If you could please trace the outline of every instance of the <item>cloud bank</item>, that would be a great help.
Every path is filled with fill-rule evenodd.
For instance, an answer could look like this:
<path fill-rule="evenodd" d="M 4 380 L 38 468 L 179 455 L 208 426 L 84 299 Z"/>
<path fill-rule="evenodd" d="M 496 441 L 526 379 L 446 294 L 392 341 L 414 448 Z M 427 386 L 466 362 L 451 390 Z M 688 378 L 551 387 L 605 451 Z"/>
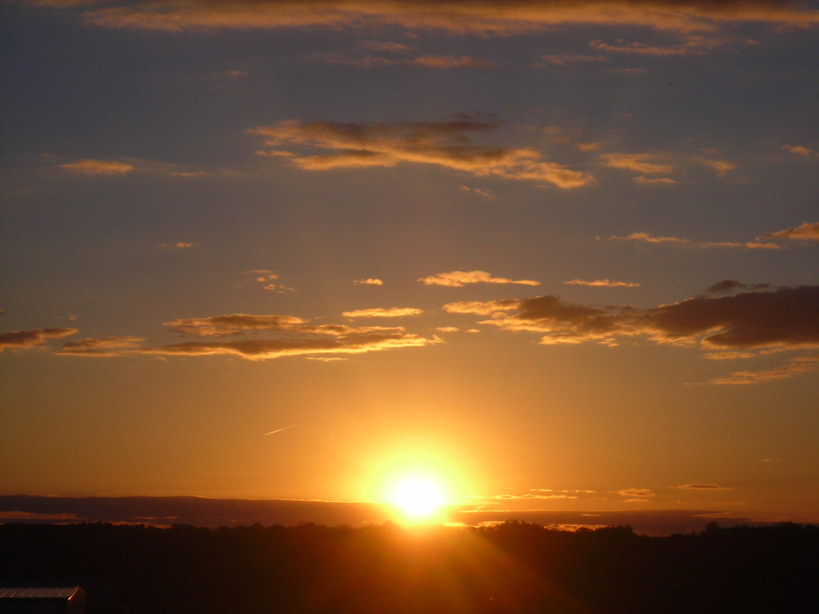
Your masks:
<path fill-rule="evenodd" d="M 168 31 L 263 28 L 273 29 L 315 26 L 341 28 L 395 25 L 415 29 L 438 29 L 456 33 L 478 33 L 513 34 L 537 31 L 563 25 L 640 26 L 682 32 L 711 32 L 724 23 L 752 21 L 780 25 L 805 26 L 818 22 L 816 12 L 808 4 L 783 0 L 679 0 L 671 3 L 658 0 L 553 0 L 546 2 L 531 0 L 507 0 L 503 2 L 443 0 L 284 0 L 234 0 L 230 2 L 215 0 L 145 0 L 126 3 L 72 0 L 66 2 L 33 0 L 33 4 L 70 7 L 87 4 L 80 17 L 90 24 L 104 27 Z"/>

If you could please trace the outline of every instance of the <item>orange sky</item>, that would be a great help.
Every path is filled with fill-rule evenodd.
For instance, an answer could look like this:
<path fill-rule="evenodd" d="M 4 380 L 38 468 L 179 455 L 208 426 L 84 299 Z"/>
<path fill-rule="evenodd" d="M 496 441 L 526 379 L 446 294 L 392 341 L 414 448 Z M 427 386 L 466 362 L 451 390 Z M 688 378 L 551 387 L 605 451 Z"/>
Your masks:
<path fill-rule="evenodd" d="M 392 475 L 413 466 L 439 475 L 461 506 L 488 511 L 705 510 L 750 518 L 818 521 L 819 288 L 817 284 L 819 134 L 817 128 L 817 2 L 739 1 L 726 2 L 459 2 L 247 1 L 72 2 L 2 1 L 3 148 L 0 349 L 4 392 L 0 415 L 0 494 L 145 495 L 357 501 L 382 501 Z"/>

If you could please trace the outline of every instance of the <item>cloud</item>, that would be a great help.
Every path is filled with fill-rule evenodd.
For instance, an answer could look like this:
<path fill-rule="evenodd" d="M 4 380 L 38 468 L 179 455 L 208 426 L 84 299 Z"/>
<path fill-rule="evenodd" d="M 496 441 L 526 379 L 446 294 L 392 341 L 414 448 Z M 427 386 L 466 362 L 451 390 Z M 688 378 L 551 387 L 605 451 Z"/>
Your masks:
<path fill-rule="evenodd" d="M 592 280 L 590 281 L 579 279 L 573 279 L 562 283 L 566 285 L 576 285 L 594 287 L 639 287 L 640 283 L 633 282 L 615 281 L 607 279 Z"/>
<path fill-rule="evenodd" d="M 769 233 L 766 233 L 757 239 L 770 238 L 805 241 L 819 241 L 819 222 L 809 223 L 805 222 L 797 227 Z"/>
<path fill-rule="evenodd" d="M 45 343 L 50 339 L 58 339 L 67 337 L 79 333 L 78 329 L 70 328 L 45 328 L 43 329 L 38 329 L 14 331 L 0 334 L 0 351 L 7 349 L 26 349 L 36 347 Z"/>
<path fill-rule="evenodd" d="M 62 355 L 108 357 L 123 355 L 146 343 L 146 339 L 140 337 L 124 336 L 116 337 L 92 338 L 79 339 L 70 341 L 64 344 L 58 354 Z"/>
<path fill-rule="evenodd" d="M 238 313 L 234 314 L 195 318 L 183 318 L 164 323 L 166 327 L 175 332 L 190 334 L 202 337 L 235 335 L 250 332 L 291 331 L 305 331 L 309 326 L 304 320 L 296 316 L 284 315 L 254 315 Z"/>
<path fill-rule="evenodd" d="M 637 154 L 612 153 L 602 155 L 601 157 L 605 166 L 613 168 L 628 170 L 644 174 L 669 174 L 674 172 L 674 167 L 670 165 L 661 163 L 654 160 L 656 156 L 647 153 Z"/>
<path fill-rule="evenodd" d="M 589 43 L 590 47 L 599 51 L 635 55 L 664 57 L 695 56 L 703 55 L 721 47 L 734 43 L 756 44 L 746 39 L 740 40 L 729 37 L 711 35 L 707 36 L 689 34 L 684 36 L 682 41 L 675 45 L 652 45 L 635 41 L 629 42 L 619 38 L 614 44 L 605 42 L 601 40 L 594 40 Z"/>
<path fill-rule="evenodd" d="M 262 285 L 262 289 L 279 294 L 283 294 L 295 291 L 295 289 L 284 284 L 278 281 L 280 277 L 278 274 L 266 269 L 260 269 L 256 270 L 245 271 L 245 274 L 253 275 L 255 277 L 255 281 Z"/>
<path fill-rule="evenodd" d="M 309 56 L 313 60 L 330 64 L 338 64 L 367 69 L 386 66 L 417 66 L 435 69 L 455 69 L 460 68 L 483 69 L 490 69 L 495 67 L 494 63 L 484 60 L 467 56 L 438 56 L 428 55 L 406 58 L 385 57 L 366 55 L 347 55 L 340 53 L 325 53 Z"/>
<path fill-rule="evenodd" d="M 602 307 L 574 304 L 552 295 L 519 300 L 507 299 L 485 302 L 466 302 L 445 304 L 444 310 L 450 313 L 489 315 L 490 319 L 479 323 L 511 331 L 524 331 L 543 333 L 541 344 L 577 343 L 596 341 L 612 345 L 618 337 L 644 336 L 657 343 L 680 343 L 700 346 L 705 349 L 780 349 L 808 347 L 819 347 L 819 286 L 800 286 L 769 291 L 754 291 L 719 297 L 699 296 L 649 309 L 611 306 Z"/>
<path fill-rule="evenodd" d="M 342 0 L 234 0 L 228 3 L 209 0 L 194 2 L 183 0 L 139 0 L 126 3 L 106 2 L 94 3 L 81 14 L 85 22 L 104 27 L 169 31 L 262 28 L 273 29 L 316 26 L 330 28 L 371 27 L 379 25 L 395 25 L 416 29 L 441 29 L 456 33 L 481 33 L 514 34 L 540 31 L 562 25 L 640 26 L 682 32 L 712 32 L 722 24 L 748 21 L 797 26 L 807 26 L 816 23 L 819 19 L 810 5 L 779 0 L 687 0 L 671 3 L 659 0 L 556 0 L 549 2 L 536 2 L 532 0 L 508 0 L 504 2 L 464 2 L 457 0 L 370 0 L 366 3 Z"/>
<path fill-rule="evenodd" d="M 287 339 L 255 339 L 224 342 L 187 342 L 159 347 L 144 351 L 148 353 L 162 355 L 193 356 L 234 355 L 250 360 L 266 360 L 289 356 L 319 356 L 325 354 L 354 354 L 393 349 L 425 346 L 441 342 L 437 339 L 430 339 L 402 332 L 370 332 L 368 333 L 353 333 L 330 338 L 310 339 L 299 338 Z"/>
<path fill-rule="evenodd" d="M 559 66 L 561 67 L 579 63 L 581 64 L 606 62 L 607 58 L 600 56 L 594 56 L 578 54 L 565 54 L 557 54 L 543 55 L 539 56 L 539 61 L 532 66 L 535 68 L 543 68 L 549 66 Z"/>
<path fill-rule="evenodd" d="M 796 154 L 802 156 L 811 156 L 816 154 L 812 150 L 807 147 L 799 145 L 794 146 L 788 145 L 783 145 L 782 149 L 791 153 Z"/>
<path fill-rule="evenodd" d="M 256 152 L 260 155 L 286 158 L 290 163 L 304 170 L 321 171 L 343 168 L 389 167 L 404 163 L 435 165 L 480 176 L 493 176 L 506 179 L 545 182 L 564 189 L 581 187 L 593 183 L 593 177 L 583 172 L 572 170 L 562 165 L 543 161 L 539 152 L 526 148 L 509 148 L 479 145 L 472 142 L 471 133 L 492 131 L 499 123 L 465 115 L 460 115 L 450 120 L 435 122 L 390 122 L 356 123 L 284 121 L 271 125 L 254 128 L 248 131 L 262 137 L 268 149 Z M 314 153 L 299 153 L 281 148 L 294 146 Z"/>
<path fill-rule="evenodd" d="M 640 498 L 653 497 L 656 495 L 652 490 L 648 489 L 634 488 L 627 488 L 616 491 L 618 495 L 626 497 Z"/>
<path fill-rule="evenodd" d="M 721 177 L 725 177 L 730 172 L 737 168 L 736 164 L 723 160 L 716 160 L 704 159 L 700 163 L 716 172 Z"/>
<path fill-rule="evenodd" d="M 685 484 L 683 485 L 671 487 L 680 490 L 688 490 L 704 492 L 726 490 L 730 490 L 730 488 L 717 484 Z"/>
<path fill-rule="evenodd" d="M 709 380 L 708 384 L 721 385 L 749 385 L 770 382 L 785 379 L 819 369 L 819 355 L 813 355 L 794 358 L 786 364 L 772 369 L 757 371 L 736 371 L 724 377 L 720 377 Z"/>
<path fill-rule="evenodd" d="M 135 170 L 134 165 L 112 161 L 107 161 L 92 159 L 80 159 L 73 162 L 60 165 L 60 168 L 79 174 L 90 175 L 121 175 L 129 173 Z"/>
<path fill-rule="evenodd" d="M 378 308 L 362 309 L 343 312 L 343 316 L 350 319 L 361 318 L 388 318 L 412 316 L 423 314 L 423 309 L 413 308 L 408 308 L 393 307 L 391 308 Z"/>
<path fill-rule="evenodd" d="M 159 246 L 163 248 L 182 249 L 188 249 L 200 246 L 202 244 L 195 242 L 176 242 L 164 243 Z"/>
<path fill-rule="evenodd" d="M 712 294 L 720 294 L 749 289 L 755 290 L 766 289 L 770 287 L 770 284 L 764 283 L 751 285 L 743 283 L 738 280 L 724 280 L 707 287 L 706 292 Z"/>
<path fill-rule="evenodd" d="M 454 271 L 435 274 L 424 277 L 417 280 L 425 285 L 432 285 L 452 287 L 460 287 L 473 284 L 509 284 L 533 286 L 537 286 L 541 283 L 533 280 L 515 280 L 499 277 L 493 277 L 489 272 L 476 270 L 474 271 Z"/>
<path fill-rule="evenodd" d="M 663 243 L 698 248 L 708 248 L 717 247 L 734 248 L 757 249 L 782 249 L 782 246 L 776 243 L 760 241 L 758 237 L 756 241 L 737 242 L 727 241 L 720 241 L 716 242 L 708 241 L 702 241 L 685 238 L 669 236 L 659 236 L 644 232 L 634 232 L 625 236 L 614 235 L 608 237 L 608 240 L 617 240 L 655 244 L 659 244 Z"/>
<path fill-rule="evenodd" d="M 493 192 L 487 188 L 483 188 L 477 187 L 473 188 L 465 185 L 463 185 L 458 188 L 460 192 L 461 191 L 476 194 L 484 198 L 489 199 L 495 198 Z"/>
<path fill-rule="evenodd" d="M 443 308 L 446 312 L 450 313 L 484 315 L 489 315 L 496 312 L 516 310 L 520 301 L 513 299 L 503 299 L 499 300 L 483 302 L 477 301 L 465 301 L 445 304 Z"/>
<path fill-rule="evenodd" d="M 645 185 L 675 185 L 679 183 L 675 180 L 667 177 L 657 178 L 648 178 L 644 176 L 639 176 L 632 178 L 634 182 Z"/>
<path fill-rule="evenodd" d="M 353 285 L 363 285 L 382 286 L 383 284 L 383 280 L 376 278 L 363 278 L 352 281 Z"/>
<path fill-rule="evenodd" d="M 805 347 L 819 347 L 819 286 L 799 286 L 764 292 L 745 292 L 731 296 L 717 297 L 696 297 L 656 308 L 642 313 L 638 321 L 648 328 L 652 328 L 665 339 L 691 339 L 715 348 Z"/>

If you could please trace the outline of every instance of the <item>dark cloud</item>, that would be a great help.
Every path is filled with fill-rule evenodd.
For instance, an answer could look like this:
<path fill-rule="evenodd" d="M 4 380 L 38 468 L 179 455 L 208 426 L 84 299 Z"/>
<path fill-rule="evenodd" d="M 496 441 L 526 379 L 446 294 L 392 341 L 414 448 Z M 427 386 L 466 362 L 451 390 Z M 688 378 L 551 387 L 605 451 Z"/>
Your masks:
<path fill-rule="evenodd" d="M 22 349 L 35 347 L 43 344 L 49 339 L 58 339 L 67 337 L 78 333 L 78 330 L 73 328 L 47 328 L 43 329 L 39 329 L 16 331 L 0 334 L 0 351 L 9 348 L 17 348 Z"/>
<path fill-rule="evenodd" d="M 116 337 L 92 338 L 79 339 L 70 341 L 64 344 L 58 353 L 62 355 L 87 356 L 109 357 L 121 355 L 127 353 L 144 344 L 146 339 L 140 337 L 124 336 Z"/>
<path fill-rule="evenodd" d="M 544 333 L 543 344 L 576 343 L 594 340 L 612 344 L 617 337 L 643 335 L 657 342 L 679 342 L 702 345 L 707 348 L 794 348 L 819 346 L 819 286 L 800 286 L 769 291 L 752 291 L 721 297 L 701 296 L 648 309 L 589 306 L 569 303 L 557 296 L 551 295 L 519 300 L 507 299 L 499 301 L 449 303 L 443 308 L 450 313 L 467 313 L 492 316 L 480 323 L 509 330 Z M 729 281 L 714 285 L 719 288 L 734 289 L 739 282 Z"/>
<path fill-rule="evenodd" d="M 499 122 L 460 114 L 451 120 L 435 122 L 387 122 L 357 123 L 286 121 L 250 129 L 251 133 L 261 136 L 268 148 L 258 154 L 284 159 L 303 170 L 320 171 L 342 168 L 391 167 L 404 163 L 435 165 L 480 176 L 493 176 L 512 180 L 535 181 L 566 189 L 584 186 L 593 182 L 592 176 L 556 163 L 543 161 L 540 152 L 530 148 L 509 148 L 480 145 L 472 141 L 472 134 L 494 130 Z M 301 151 L 292 151 L 281 147 L 294 147 Z"/>
<path fill-rule="evenodd" d="M 744 290 L 749 289 L 756 290 L 769 288 L 771 284 L 755 284 L 751 285 L 745 284 L 737 280 L 724 280 L 714 284 L 706 289 L 706 292 L 712 294 L 720 294 L 734 292 L 740 290 Z"/>

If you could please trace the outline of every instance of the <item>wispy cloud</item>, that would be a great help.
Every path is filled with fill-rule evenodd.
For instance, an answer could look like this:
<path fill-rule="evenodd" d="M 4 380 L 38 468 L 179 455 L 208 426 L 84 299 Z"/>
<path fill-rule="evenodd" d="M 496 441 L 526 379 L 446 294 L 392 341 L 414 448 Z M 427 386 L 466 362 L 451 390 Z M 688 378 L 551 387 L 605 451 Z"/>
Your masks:
<path fill-rule="evenodd" d="M 343 27 L 369 27 L 388 24 L 417 29 L 441 29 L 457 33 L 495 33 L 510 34 L 532 32 L 563 25 L 643 26 L 657 29 L 684 32 L 712 32 L 723 23 L 753 21 L 804 27 L 819 21 L 815 11 L 810 6 L 778 0 L 692 0 L 670 3 L 659 0 L 611 0 L 602 4 L 599 0 L 536 2 L 529 0 L 508 0 L 502 3 L 479 3 L 454 0 L 373 0 L 363 3 L 346 0 L 302 0 L 298 2 L 275 0 L 235 0 L 229 3 L 174 0 L 138 0 L 130 3 L 73 1 L 63 6 L 89 5 L 82 14 L 85 21 L 102 27 L 150 29 L 163 31 L 265 28 L 274 29 L 313 26 L 338 28 Z"/>
<path fill-rule="evenodd" d="M 782 249 L 782 245 L 768 241 L 760 241 L 760 240 L 740 242 L 732 241 L 704 241 L 672 236 L 664 236 L 654 235 L 644 232 L 634 232 L 628 235 L 611 235 L 607 240 L 614 240 L 634 242 L 638 243 L 661 244 L 677 245 L 695 248 L 713 248 L 717 247 L 730 248 L 759 249 Z"/>
<path fill-rule="evenodd" d="M 819 355 L 813 355 L 794 358 L 784 365 L 772 369 L 756 371 L 745 370 L 732 372 L 728 376 L 711 379 L 708 383 L 718 385 L 747 385 L 770 382 L 789 378 L 802 374 L 819 370 Z"/>
<path fill-rule="evenodd" d="M 385 122 L 363 123 L 311 122 L 288 120 L 268 126 L 257 127 L 248 131 L 262 137 L 268 149 L 256 152 L 260 155 L 279 157 L 304 170 L 321 171 L 344 168 L 389 167 L 404 163 L 435 165 L 480 176 L 492 176 L 513 180 L 536 181 L 565 189 L 582 187 L 593 182 L 593 176 L 556 163 L 544 161 L 538 151 L 528 148 L 508 148 L 475 144 L 471 138 L 472 133 L 494 130 L 499 123 L 461 114 L 452 120 L 433 122 Z M 302 153 L 281 147 L 295 147 L 314 151 Z"/>
<path fill-rule="evenodd" d="M 74 173 L 84 175 L 123 175 L 134 171 L 136 167 L 130 164 L 121 162 L 92 159 L 80 159 L 73 162 L 60 165 L 61 168 Z"/>
<path fill-rule="evenodd" d="M 341 314 L 348 319 L 362 318 L 389 318 L 413 316 L 422 314 L 423 310 L 418 308 L 404 307 L 393 307 L 391 308 L 374 308 L 346 311 Z"/>
<path fill-rule="evenodd" d="M 549 66 L 556 66 L 563 67 L 575 64 L 602 63 L 607 62 L 607 58 L 603 56 L 594 56 L 579 54 L 572 54 L 565 53 L 561 54 L 552 54 L 539 56 L 539 60 L 532 66 L 535 68 L 543 68 Z"/>
<path fill-rule="evenodd" d="M 797 227 L 782 230 L 765 234 L 757 239 L 769 238 L 802 241 L 819 241 L 819 222 L 809 223 L 805 222 Z"/>
<path fill-rule="evenodd" d="M 0 351 L 7 349 L 27 349 L 36 347 L 44 344 L 50 339 L 58 339 L 67 337 L 79 333 L 78 329 L 72 328 L 45 328 L 41 329 L 21 330 L 0 334 Z"/>
<path fill-rule="evenodd" d="M 729 173 L 737 168 L 737 164 L 724 160 L 702 159 L 701 164 L 717 173 L 720 177 L 724 177 Z"/>
<path fill-rule="evenodd" d="M 801 145 L 783 145 L 782 148 L 784 150 L 797 155 L 807 157 L 817 155 L 813 150 L 805 146 Z"/>
<path fill-rule="evenodd" d="M 264 269 L 253 270 L 245 271 L 245 274 L 253 275 L 256 282 L 260 284 L 263 290 L 279 294 L 283 294 L 295 291 L 295 289 L 286 285 L 279 281 L 280 275 L 270 270 Z"/>
<path fill-rule="evenodd" d="M 672 165 L 658 161 L 656 155 L 645 153 L 636 153 L 632 154 L 620 153 L 609 153 L 601 156 L 604 165 L 613 168 L 622 169 L 644 174 L 670 174 L 674 172 L 674 168 Z"/>
<path fill-rule="evenodd" d="M 378 286 L 382 286 L 384 282 L 378 278 L 363 278 L 352 281 L 353 285 Z"/>
<path fill-rule="evenodd" d="M 573 279 L 562 283 L 566 285 L 574 285 L 594 287 L 639 287 L 640 283 L 632 282 L 617 281 L 606 279 L 591 280 Z"/>
<path fill-rule="evenodd" d="M 687 484 L 671 487 L 673 488 L 681 490 L 697 491 L 702 492 L 712 492 L 717 491 L 730 490 L 730 488 L 723 486 L 719 484 Z"/>
<path fill-rule="evenodd" d="M 532 286 L 539 286 L 540 282 L 526 279 L 520 280 L 516 280 L 500 277 L 496 277 L 485 271 L 476 270 L 472 271 L 455 271 L 439 273 L 420 278 L 418 281 L 425 285 L 432 285 L 452 287 L 460 287 L 473 284 L 508 284 Z"/>
<path fill-rule="evenodd" d="M 177 242 L 164 243 L 159 246 L 163 248 L 178 249 L 188 249 L 201 246 L 201 244 L 197 242 L 189 242 L 181 241 Z"/>
<path fill-rule="evenodd" d="M 70 341 L 64 344 L 58 354 L 62 355 L 81 356 L 104 357 L 118 356 L 128 353 L 137 348 L 144 345 L 147 340 L 141 337 L 123 336 L 116 337 L 87 338 Z"/>
<path fill-rule="evenodd" d="M 196 342 L 188 342 L 152 348 L 144 352 L 153 354 L 183 356 L 199 356 L 232 355 L 251 360 L 266 360 L 290 356 L 319 356 L 324 354 L 337 355 L 354 354 L 395 349 L 425 346 L 440 342 L 439 340 L 425 338 L 418 335 L 401 332 L 372 332 L 370 333 L 356 333 L 316 339 L 293 338 L 287 339 L 254 339 L 234 341 Z"/>

